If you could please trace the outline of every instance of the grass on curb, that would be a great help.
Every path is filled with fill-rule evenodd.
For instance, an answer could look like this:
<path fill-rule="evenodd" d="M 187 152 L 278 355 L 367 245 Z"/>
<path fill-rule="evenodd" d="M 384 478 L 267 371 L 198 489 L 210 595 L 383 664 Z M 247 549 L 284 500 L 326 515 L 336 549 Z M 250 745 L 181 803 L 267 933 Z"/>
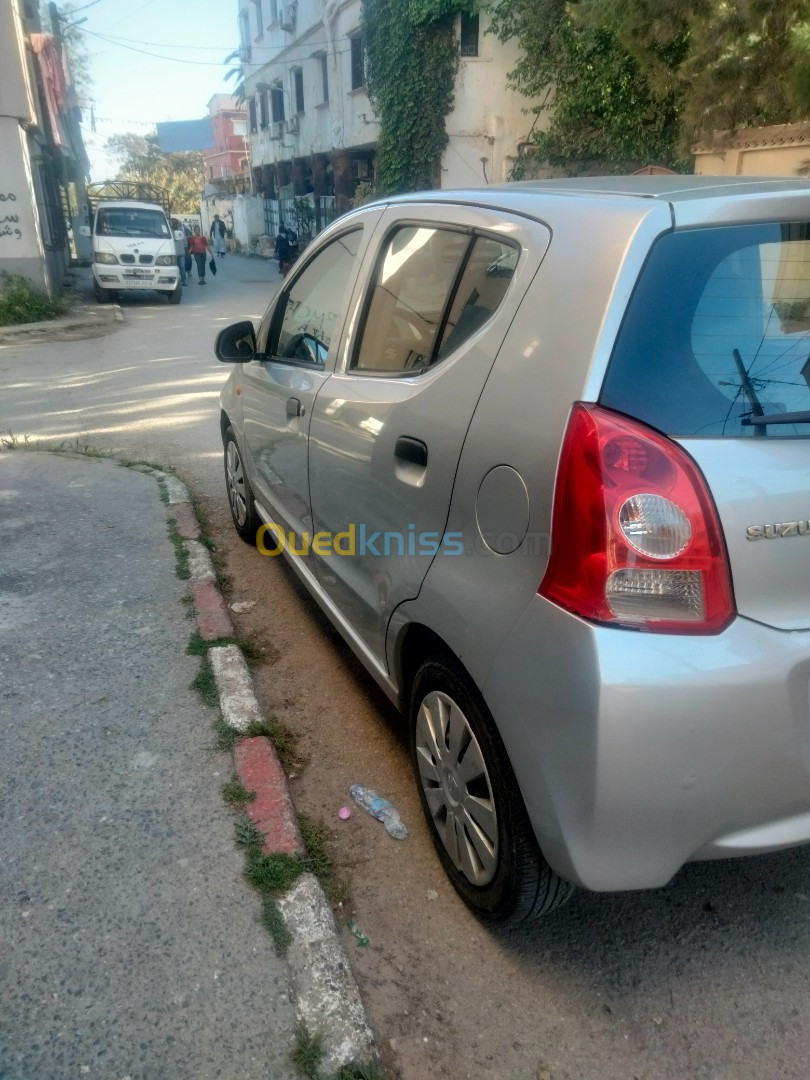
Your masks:
<path fill-rule="evenodd" d="M 177 528 L 176 518 L 167 518 L 167 529 L 170 540 L 174 546 L 176 562 L 175 567 L 177 577 L 181 580 L 189 580 L 190 576 L 189 556 L 184 542 Z"/>
<path fill-rule="evenodd" d="M 204 655 L 212 648 L 224 647 L 230 645 L 236 645 L 240 650 L 248 666 L 252 670 L 267 660 L 267 653 L 262 647 L 240 637 L 223 636 L 212 640 L 207 640 L 202 637 L 199 630 L 195 630 L 191 636 L 186 651 L 190 655 Z"/>
<path fill-rule="evenodd" d="M 311 1033 L 302 1020 L 296 1027 L 296 1044 L 292 1054 L 292 1059 L 296 1067 L 307 1080 L 320 1080 L 319 1067 L 324 1055 L 322 1036 L 317 1032 Z"/>
<path fill-rule="evenodd" d="M 190 684 L 190 688 L 196 690 L 205 703 L 214 706 L 219 706 L 219 694 L 214 673 L 209 658 L 205 655 L 201 661 L 200 669 Z"/>
<path fill-rule="evenodd" d="M 294 1064 L 304 1080 L 385 1080 L 385 1075 L 377 1062 L 364 1064 L 352 1063 L 343 1066 L 330 1078 L 325 1078 L 319 1069 L 324 1057 L 323 1038 L 320 1032 L 311 1032 L 303 1020 L 298 1022 L 295 1034 L 296 1043 L 291 1055 Z"/>
<path fill-rule="evenodd" d="M 231 806 L 241 807 L 252 801 L 256 798 L 256 792 L 247 790 L 235 774 L 231 779 L 221 786 L 222 799 Z"/>
<path fill-rule="evenodd" d="M 287 890 L 307 868 L 301 860 L 285 853 L 265 854 L 254 848 L 250 848 L 247 852 L 245 875 L 248 881 L 264 895 Z"/>
<path fill-rule="evenodd" d="M 313 820 L 303 816 L 299 816 L 299 825 L 306 853 L 303 861 L 306 869 L 312 872 L 322 881 L 329 878 L 332 868 L 332 863 L 326 848 L 329 833 L 326 825 L 322 822 Z"/>
<path fill-rule="evenodd" d="M 235 840 L 238 845 L 246 848 L 260 851 L 264 841 L 263 835 L 250 818 L 244 818 L 236 823 L 235 832 Z"/>
<path fill-rule="evenodd" d="M 334 1076 L 333 1080 L 385 1080 L 385 1076 L 380 1066 L 375 1063 L 369 1063 L 367 1064 L 351 1064 L 341 1067 Z"/>
<path fill-rule="evenodd" d="M 286 953 L 293 939 L 287 927 L 282 914 L 275 900 L 269 898 L 263 901 L 261 917 L 262 924 L 271 936 L 276 954 L 281 957 Z"/>

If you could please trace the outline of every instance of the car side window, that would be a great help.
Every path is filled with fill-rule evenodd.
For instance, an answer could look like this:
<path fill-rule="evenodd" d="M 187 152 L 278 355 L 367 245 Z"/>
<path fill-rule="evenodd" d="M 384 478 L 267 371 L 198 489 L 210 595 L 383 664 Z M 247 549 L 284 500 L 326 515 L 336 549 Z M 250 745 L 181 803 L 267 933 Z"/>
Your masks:
<path fill-rule="evenodd" d="M 354 279 L 354 267 L 363 230 L 355 229 L 338 237 L 316 255 L 285 289 L 265 326 L 260 329 L 259 350 L 266 355 L 322 367 L 326 362 L 335 335 L 339 329 L 344 298 Z M 262 347 L 262 330 L 266 335 L 266 347 Z M 283 316 L 278 315 L 283 305 Z"/>
<path fill-rule="evenodd" d="M 418 371 L 450 354 L 489 319 L 502 301 L 517 264 L 519 248 L 496 238 L 434 228 L 410 226 L 397 230 L 388 241 L 378 269 L 359 346 L 352 367 L 355 371 L 402 373 Z"/>
<path fill-rule="evenodd" d="M 515 246 L 490 237 L 478 236 L 476 240 L 455 295 L 442 332 L 436 359 L 440 360 L 464 342 L 492 316 L 499 306 L 506 292 L 515 270 L 520 250 Z"/>
<path fill-rule="evenodd" d="M 420 370 L 429 364 L 447 303 L 470 244 L 469 233 L 422 226 L 406 226 L 398 229 L 389 237 L 378 265 L 359 346 L 353 358 L 352 369 L 369 372 L 400 373 Z"/>

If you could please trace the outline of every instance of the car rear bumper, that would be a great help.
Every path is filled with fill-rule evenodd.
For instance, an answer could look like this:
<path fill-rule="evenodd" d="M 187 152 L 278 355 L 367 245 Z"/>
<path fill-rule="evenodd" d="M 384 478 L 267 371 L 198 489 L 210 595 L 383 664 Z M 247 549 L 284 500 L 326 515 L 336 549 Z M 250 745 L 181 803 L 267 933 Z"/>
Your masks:
<path fill-rule="evenodd" d="M 781 632 L 739 617 L 721 635 L 706 637 L 648 634 L 596 626 L 571 616 L 538 596 L 531 602 L 496 659 L 483 691 L 504 740 L 539 842 L 549 863 L 563 876 L 587 888 L 602 891 L 662 886 L 687 861 L 754 853 L 810 842 L 810 632 Z"/>

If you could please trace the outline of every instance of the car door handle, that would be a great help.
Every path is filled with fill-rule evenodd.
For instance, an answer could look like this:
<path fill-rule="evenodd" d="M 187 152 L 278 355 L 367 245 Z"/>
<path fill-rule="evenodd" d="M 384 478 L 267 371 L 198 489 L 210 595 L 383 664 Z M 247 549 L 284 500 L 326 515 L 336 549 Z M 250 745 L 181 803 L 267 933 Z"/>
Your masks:
<path fill-rule="evenodd" d="M 428 450 L 427 446 L 423 441 L 407 436 L 400 436 L 397 440 L 395 446 L 395 455 L 399 460 L 423 467 L 427 467 L 428 457 Z"/>
<path fill-rule="evenodd" d="M 305 411 L 299 399 L 295 397 L 291 397 L 287 399 L 286 406 L 286 415 L 291 418 L 296 417 L 303 416 Z"/>

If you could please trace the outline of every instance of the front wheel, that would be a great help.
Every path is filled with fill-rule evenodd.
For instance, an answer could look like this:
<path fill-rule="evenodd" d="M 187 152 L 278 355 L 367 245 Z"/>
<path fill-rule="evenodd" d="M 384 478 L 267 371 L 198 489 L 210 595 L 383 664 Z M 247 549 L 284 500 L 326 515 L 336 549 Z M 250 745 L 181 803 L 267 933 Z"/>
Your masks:
<path fill-rule="evenodd" d="M 167 297 L 169 304 L 173 304 L 175 305 L 180 303 L 182 299 L 182 286 L 179 280 L 177 286 L 173 291 L 167 293 Z"/>
<path fill-rule="evenodd" d="M 555 873 L 546 862 L 536 842 L 510 763 L 493 721 L 479 693 L 462 668 L 447 657 L 427 660 L 417 673 L 412 687 L 410 713 L 410 748 L 421 801 L 436 850 L 455 889 L 481 919 L 513 927 L 533 920 L 566 902 L 574 887 Z"/>
<path fill-rule="evenodd" d="M 98 282 L 94 277 L 93 281 L 94 295 L 97 302 L 101 304 L 106 303 L 112 298 L 112 290 L 101 287 Z"/>
<path fill-rule="evenodd" d="M 244 467 L 239 448 L 232 427 L 228 425 L 224 434 L 224 459 L 226 486 L 230 508 L 234 525 L 239 536 L 248 543 L 254 543 L 261 520 L 256 512 L 252 490 Z"/>

